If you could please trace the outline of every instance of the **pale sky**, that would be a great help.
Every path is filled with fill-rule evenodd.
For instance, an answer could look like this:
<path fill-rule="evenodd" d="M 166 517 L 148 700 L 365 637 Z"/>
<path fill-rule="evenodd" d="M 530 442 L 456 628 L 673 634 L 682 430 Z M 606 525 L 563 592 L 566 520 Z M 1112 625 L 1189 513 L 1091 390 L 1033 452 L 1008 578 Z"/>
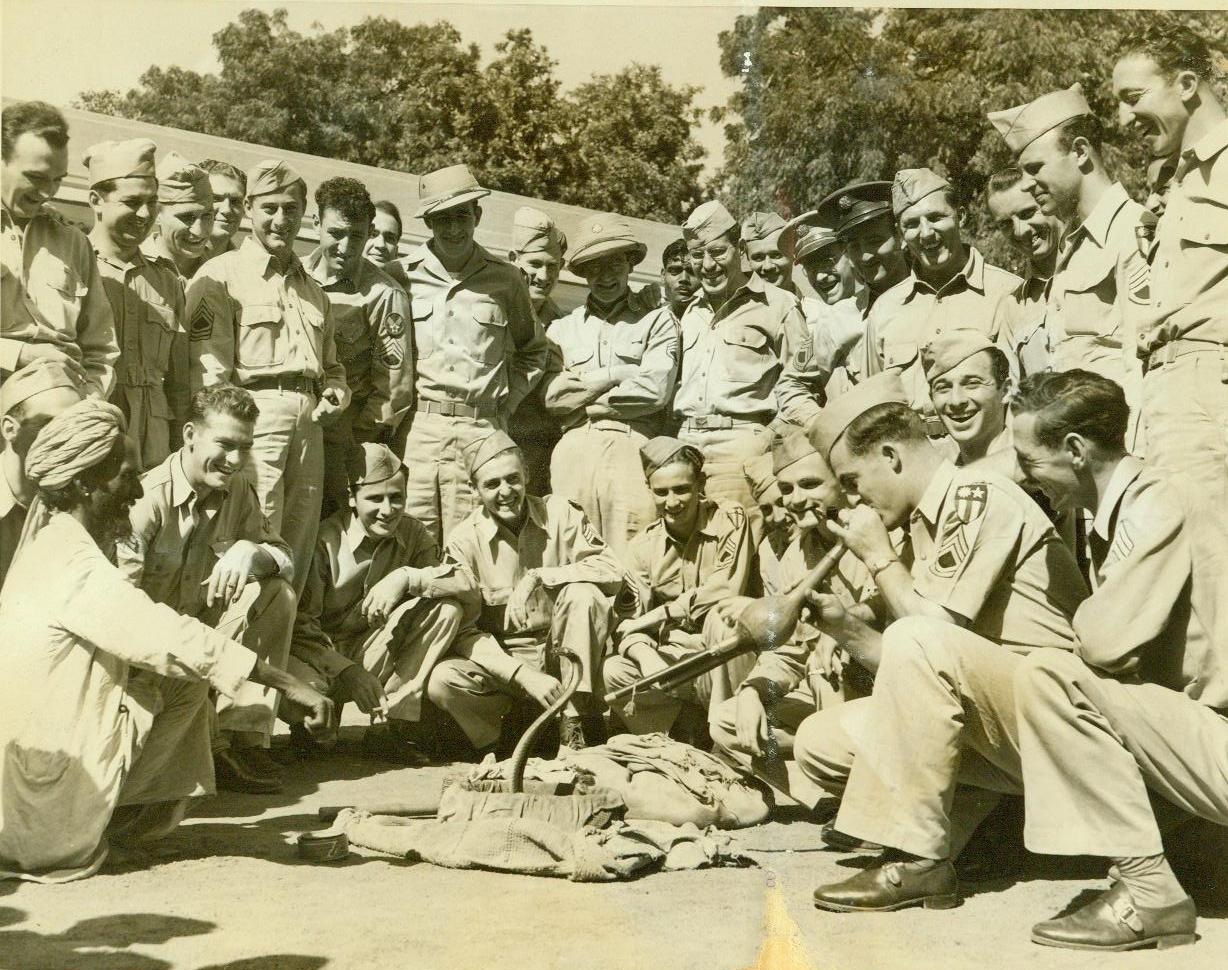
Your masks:
<path fill-rule="evenodd" d="M 528 27 L 558 63 L 556 73 L 567 89 L 597 74 L 615 72 L 633 62 L 660 65 L 668 82 L 702 86 L 697 102 L 703 109 L 724 104 L 737 85 L 719 72 L 717 35 L 753 6 L 689 2 L 671 5 L 575 4 L 479 2 L 461 3 L 368 2 L 295 0 L 0 0 L 2 31 L 0 88 L 5 96 L 41 99 L 64 105 L 84 90 L 114 88 L 127 91 L 149 65 L 177 66 L 201 72 L 217 70 L 211 36 L 245 9 L 287 7 L 291 28 L 305 33 L 315 21 L 327 30 L 356 23 L 369 16 L 382 15 L 408 23 L 449 20 L 467 42 L 478 43 L 486 60 L 493 56 L 493 45 L 508 29 Z M 720 164 L 723 140 L 719 127 L 705 122 L 697 137 L 708 151 L 708 170 Z"/>

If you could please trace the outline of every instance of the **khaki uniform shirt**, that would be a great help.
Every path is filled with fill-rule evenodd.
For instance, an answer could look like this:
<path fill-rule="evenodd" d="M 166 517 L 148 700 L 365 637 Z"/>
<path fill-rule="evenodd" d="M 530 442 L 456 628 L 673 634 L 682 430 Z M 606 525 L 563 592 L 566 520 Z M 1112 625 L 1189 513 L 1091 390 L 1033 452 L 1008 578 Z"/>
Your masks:
<path fill-rule="evenodd" d="M 365 639 L 373 629 L 362 613 L 363 602 L 370 589 L 393 572 L 406 567 L 429 571 L 432 593 L 443 596 L 456 568 L 440 565 L 439 549 L 432 534 L 412 516 L 404 515 L 392 537 L 376 539 L 367 535 L 356 516 L 340 512 L 321 523 L 312 565 L 298 608 L 291 646 L 291 654 L 332 678 L 355 662 L 336 647 Z M 451 581 L 460 590 L 462 584 L 454 577 Z"/>
<path fill-rule="evenodd" d="M 444 563 L 456 566 L 464 591 L 460 598 L 480 610 L 476 627 L 505 643 L 543 641 L 553 620 L 549 592 L 569 583 L 591 583 L 614 595 L 624 581 L 624 570 L 578 505 L 560 496 L 529 497 L 526 520 L 518 536 L 497 522 L 483 507 L 476 510 L 449 535 L 444 552 Z M 503 616 L 511 591 L 530 569 L 536 570 L 542 583 L 529 602 L 529 618 L 524 629 L 508 630 Z M 495 656 L 483 656 L 481 664 L 500 680 L 509 683 L 523 661 L 499 651 L 489 651 Z"/>
<path fill-rule="evenodd" d="M 803 299 L 801 303 L 807 326 L 807 336 L 785 361 L 777 394 L 783 402 L 787 402 L 792 422 L 803 426 L 818 414 L 821 404 L 825 402 L 827 387 L 836 369 L 847 367 L 849 354 L 864 335 L 869 301 L 867 289 L 862 288 L 857 294 L 831 305 L 814 298 Z"/>
<path fill-rule="evenodd" d="M 667 318 L 644 306 L 638 294 L 631 294 L 602 316 L 588 302 L 555 321 L 548 332 L 551 354 L 547 377 L 542 383 L 545 407 L 568 429 L 590 421 L 613 419 L 627 422 L 649 436 L 655 435 L 673 396 L 678 369 L 679 347 L 677 331 Z M 618 385 L 589 402 L 588 379 L 616 376 L 619 370 L 627 372 Z"/>
<path fill-rule="evenodd" d="M 523 401 L 511 417 L 509 433 L 519 445 L 557 441 L 560 434 L 559 422 L 548 414 L 544 402 L 544 390 L 547 380 L 543 378 Z M 536 313 L 548 339 L 553 322 L 565 315 L 552 298 L 547 298 Z"/>
<path fill-rule="evenodd" d="M 468 405 L 504 424 L 542 377 L 549 351 L 544 332 L 534 314 L 523 275 L 517 267 L 476 245 L 470 258 L 454 279 L 426 243 L 405 259 L 410 282 L 416 362 L 416 390 L 417 400 Z"/>
<path fill-rule="evenodd" d="M 1075 613 L 1076 651 L 1085 662 L 1120 677 L 1133 677 L 1179 690 L 1205 705 L 1228 713 L 1228 643 L 1221 635 L 1217 646 L 1209 624 L 1217 611 L 1222 614 L 1223 577 L 1213 575 L 1192 554 L 1183 507 L 1178 496 L 1167 483 L 1148 474 L 1142 461 L 1129 455 L 1120 461 L 1107 487 L 1087 538 L 1092 592 Z"/>
<path fill-rule="evenodd" d="M 359 260 L 355 279 L 330 278 L 326 271 L 321 250 L 317 248 L 304 262 L 306 269 L 325 292 L 332 307 L 335 343 L 338 361 L 344 367 L 357 429 L 370 435 L 379 424 L 392 429 L 413 404 L 414 366 L 409 333 L 411 314 L 408 297 L 403 289 L 365 258 Z"/>
<path fill-rule="evenodd" d="M 337 358 L 332 314 L 329 299 L 295 256 L 285 274 L 278 270 L 266 250 L 251 236 L 237 250 L 214 257 L 203 264 L 187 289 L 187 311 L 189 323 L 191 384 L 193 391 L 226 382 L 241 386 L 258 378 L 299 376 L 342 391 L 344 407 L 350 399 L 344 369 Z"/>
<path fill-rule="evenodd" d="M 994 313 L 993 330 L 997 332 L 996 343 L 1007 357 L 1013 381 L 1017 384 L 1026 376 L 1054 370 L 1051 329 L 1047 314 L 1050 280 L 1042 277 L 1029 275 L 1012 291 L 1001 298 Z"/>
<path fill-rule="evenodd" d="M 148 414 L 171 422 L 171 441 L 175 442 L 187 417 L 190 401 L 187 334 L 185 328 L 185 296 L 179 276 L 166 262 L 148 257 L 138 249 L 132 262 L 122 263 L 96 253 L 101 282 L 111 307 L 120 355 L 116 370 L 116 385 L 111 399 L 128 414 L 130 426 L 143 427 L 142 414 Z"/>
<path fill-rule="evenodd" d="M 807 329 L 796 297 L 753 276 L 715 312 L 702 294 L 689 304 L 681 319 L 681 377 L 674 401 L 674 411 L 681 420 L 719 415 L 768 425 L 781 408 L 776 391 L 780 370 L 790 346 L 801 346 Z"/>
<path fill-rule="evenodd" d="M 816 649 L 828 636 L 803 620 L 799 622 L 792 637 L 780 647 L 760 653 L 754 666 L 744 681 L 755 687 L 765 699 L 783 697 L 818 671 L 815 665 Z M 802 533 L 789 545 L 780 561 L 779 572 L 774 583 L 764 576 L 765 595 L 779 596 L 788 594 L 794 585 L 802 581 L 829 550 L 818 530 L 812 529 Z M 846 552 L 820 590 L 835 595 L 846 608 L 851 608 L 867 600 L 877 592 L 863 564 L 850 552 Z"/>
<path fill-rule="evenodd" d="M 705 499 L 701 504 L 696 528 L 686 540 L 681 542 L 670 536 L 663 520 L 658 518 L 632 539 L 627 552 L 629 579 L 638 601 L 638 613 L 642 614 L 664 604 L 672 625 L 690 633 L 699 633 L 710 610 L 723 601 L 745 593 L 750 577 L 754 546 L 745 512 L 740 506 L 716 504 Z"/>
<path fill-rule="evenodd" d="M 1118 182 L 1108 189 L 1085 220 L 1066 234 L 1050 288 L 1049 301 L 1053 347 L 1053 370 L 1060 371 L 1083 367 L 1122 384 L 1133 408 L 1138 406 L 1138 383 L 1142 375 L 1136 352 L 1137 332 L 1143 310 L 1148 306 L 1150 269 L 1145 255 L 1140 252 L 1135 232 L 1143 206 L 1131 200 Z"/>
<path fill-rule="evenodd" d="M 254 542 L 273 558 L 283 579 L 293 581 L 289 548 L 269 527 L 248 471 L 235 474 L 228 490 L 214 490 L 202 498 L 195 493 L 184 472 L 182 452 L 176 452 L 141 477 L 143 495 L 131 509 L 132 539 L 117 544 L 116 561 L 126 580 L 143 590 L 153 601 L 167 604 L 183 615 L 199 616 L 207 610 L 205 584 L 218 560 L 240 539 Z"/>
<path fill-rule="evenodd" d="M 54 870 L 57 880 L 82 876 L 96 869 L 103 857 L 98 850 L 126 777 L 133 770 L 133 716 L 127 713 L 129 668 L 136 667 L 167 677 L 207 683 L 222 694 L 233 697 L 255 667 L 256 655 L 218 632 L 151 599 L 126 581 L 79 522 L 66 514 L 55 514 L 14 565 L 0 597 L 0 643 L 21 648 L 0 650 L 0 683 L 5 684 L 6 700 L 0 715 L 0 771 L 6 782 L 0 805 L 0 871 L 12 864 L 27 872 Z"/>
<path fill-rule="evenodd" d="M 46 206 L 22 228 L 6 208 L 0 209 L 0 372 L 6 375 L 16 370 L 23 343 L 52 343 L 78 360 L 86 372 L 91 394 L 106 398 L 114 384 L 114 365 L 119 355 L 111 308 L 103 290 L 93 250 L 84 234 Z"/>
<path fill-rule="evenodd" d="M 4 473 L 0 469 L 0 589 L 2 589 L 4 581 L 14 557 L 27 516 L 27 508 L 19 503 L 11 489 Z"/>
<path fill-rule="evenodd" d="M 1180 338 L 1228 345 L 1228 120 L 1223 121 L 1183 154 L 1169 189 L 1166 209 L 1156 228 L 1151 309 L 1140 330 L 1140 353 L 1143 357 L 1164 344 Z"/>
<path fill-rule="evenodd" d="M 978 465 L 960 469 L 945 461 L 938 469 L 908 523 L 908 547 L 902 557 L 909 566 L 917 593 L 966 620 L 969 630 L 1022 654 L 1041 647 L 1074 648 L 1071 617 L 1088 592 L 1071 550 L 1061 540 L 1038 506 L 1012 481 Z"/>
<path fill-rule="evenodd" d="M 966 265 L 937 291 L 914 274 L 890 289 L 879 297 L 869 315 L 869 329 L 873 336 L 867 350 L 876 358 L 868 371 L 893 370 L 899 373 L 911 397 L 914 410 L 932 414 L 928 385 L 920 360 L 920 349 L 938 334 L 953 329 L 974 329 L 993 337 L 994 314 L 1000 299 L 1023 282 L 1014 274 L 987 263 L 975 247 L 970 247 Z"/>

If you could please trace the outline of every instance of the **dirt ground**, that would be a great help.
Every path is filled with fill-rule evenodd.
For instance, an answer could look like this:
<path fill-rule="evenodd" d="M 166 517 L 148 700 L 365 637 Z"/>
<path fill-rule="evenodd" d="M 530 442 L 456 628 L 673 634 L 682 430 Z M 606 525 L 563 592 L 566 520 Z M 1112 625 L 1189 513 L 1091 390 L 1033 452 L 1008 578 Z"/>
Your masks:
<path fill-rule="evenodd" d="M 355 852 L 341 864 L 315 865 L 298 861 L 290 839 L 299 832 L 322 827 L 314 814 L 319 805 L 397 799 L 437 790 L 447 768 L 399 769 L 362 760 L 345 744 L 327 760 L 293 767 L 287 792 L 279 796 L 223 795 L 207 801 L 154 855 L 117 861 L 90 880 L 55 886 L 0 883 L 0 970 L 473 970 L 767 970 L 854 970 L 899 967 L 1089 970 L 1111 965 L 1126 970 L 1200 970 L 1228 966 L 1228 912 L 1201 916 L 1199 942 L 1193 947 L 1108 956 L 1047 949 L 1029 943 L 1028 928 L 1104 884 L 1089 864 L 1033 865 L 1020 881 L 976 888 L 958 910 L 838 915 L 815 911 L 809 897 L 815 884 L 843 877 L 867 858 L 823 850 L 813 821 L 778 821 L 734 833 L 737 843 L 760 867 L 654 874 L 629 883 L 591 884 L 472 871 L 456 871 Z"/>

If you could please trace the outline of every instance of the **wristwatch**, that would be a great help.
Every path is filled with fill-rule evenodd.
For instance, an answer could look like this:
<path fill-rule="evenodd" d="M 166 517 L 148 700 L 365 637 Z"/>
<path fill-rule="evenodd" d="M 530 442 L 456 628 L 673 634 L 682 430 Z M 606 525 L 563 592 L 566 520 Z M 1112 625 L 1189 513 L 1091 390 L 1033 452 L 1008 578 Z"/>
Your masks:
<path fill-rule="evenodd" d="M 876 581 L 878 574 L 894 563 L 900 563 L 900 559 L 893 553 L 888 556 L 883 558 L 870 561 L 865 564 L 871 578 Z"/>

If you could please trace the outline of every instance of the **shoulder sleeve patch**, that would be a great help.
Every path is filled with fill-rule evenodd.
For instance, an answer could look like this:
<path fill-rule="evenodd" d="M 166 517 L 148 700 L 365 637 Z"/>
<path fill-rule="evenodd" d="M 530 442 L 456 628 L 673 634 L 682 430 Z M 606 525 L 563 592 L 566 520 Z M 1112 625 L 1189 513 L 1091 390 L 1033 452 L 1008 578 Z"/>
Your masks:
<path fill-rule="evenodd" d="M 198 305 L 192 316 L 189 333 L 191 341 L 199 341 L 208 339 L 212 334 L 214 322 L 214 313 L 207 300 L 202 300 Z"/>
<path fill-rule="evenodd" d="M 975 483 L 957 487 L 953 512 L 954 517 L 961 523 L 966 525 L 972 523 L 984 513 L 987 502 L 988 492 L 988 486 L 983 483 Z"/>

